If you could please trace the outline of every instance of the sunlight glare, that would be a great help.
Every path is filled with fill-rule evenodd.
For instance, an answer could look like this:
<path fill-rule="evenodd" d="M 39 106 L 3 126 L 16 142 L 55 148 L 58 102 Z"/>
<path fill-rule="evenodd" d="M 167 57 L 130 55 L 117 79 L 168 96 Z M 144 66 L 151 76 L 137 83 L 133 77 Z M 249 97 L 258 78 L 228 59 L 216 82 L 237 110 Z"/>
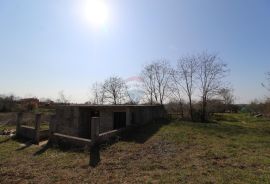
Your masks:
<path fill-rule="evenodd" d="M 104 1 L 105 0 L 86 0 L 84 6 L 83 4 L 83 9 L 82 11 L 84 19 L 92 26 L 97 27 L 97 28 L 105 26 L 107 24 L 109 16 L 109 13 L 107 5 Z"/>

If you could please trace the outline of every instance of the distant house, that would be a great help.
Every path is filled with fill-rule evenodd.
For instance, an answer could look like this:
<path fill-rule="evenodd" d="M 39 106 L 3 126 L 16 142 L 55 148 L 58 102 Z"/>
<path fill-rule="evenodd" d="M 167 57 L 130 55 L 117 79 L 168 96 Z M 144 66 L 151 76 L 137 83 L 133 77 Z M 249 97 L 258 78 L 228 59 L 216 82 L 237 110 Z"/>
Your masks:
<path fill-rule="evenodd" d="M 25 99 L 20 99 L 18 102 L 20 105 L 30 110 L 34 109 L 39 107 L 39 100 L 36 98 L 23 98 Z"/>

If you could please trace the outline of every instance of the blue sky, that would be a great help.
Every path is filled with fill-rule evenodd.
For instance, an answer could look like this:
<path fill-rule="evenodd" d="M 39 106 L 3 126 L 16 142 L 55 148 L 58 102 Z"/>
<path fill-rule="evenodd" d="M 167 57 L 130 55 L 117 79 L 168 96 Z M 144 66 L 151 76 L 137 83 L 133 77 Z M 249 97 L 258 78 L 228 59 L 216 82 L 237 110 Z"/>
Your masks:
<path fill-rule="evenodd" d="M 262 98 L 268 93 L 259 84 L 265 80 L 265 73 L 270 70 L 270 1 L 266 0 L 156 0 L 108 0 L 104 2 L 108 10 L 108 19 L 104 25 L 97 27 L 84 20 L 80 13 L 85 1 L 81 0 L 3 0 L 0 3 L 0 62 L 1 66 L 0 81 L 0 94 L 14 94 L 24 97 L 34 96 L 41 97 L 57 98 L 58 92 L 64 90 L 65 94 L 70 97 L 72 101 L 83 102 L 89 98 L 89 90 L 93 82 L 101 81 L 110 76 L 116 74 L 124 78 L 139 75 L 142 66 L 146 63 L 159 58 L 166 58 L 174 65 L 180 56 L 205 51 L 218 53 L 225 63 L 227 63 L 231 71 L 227 80 L 231 82 L 237 97 L 237 102 L 242 103 L 248 102 L 255 98 Z"/>

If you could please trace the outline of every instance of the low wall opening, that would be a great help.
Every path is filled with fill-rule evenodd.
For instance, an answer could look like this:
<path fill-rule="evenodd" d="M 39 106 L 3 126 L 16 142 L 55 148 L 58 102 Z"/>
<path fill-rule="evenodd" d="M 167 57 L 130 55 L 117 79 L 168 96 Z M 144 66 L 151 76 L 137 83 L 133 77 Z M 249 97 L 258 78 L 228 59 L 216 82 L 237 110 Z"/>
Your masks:
<path fill-rule="evenodd" d="M 33 143 L 38 144 L 39 144 L 40 140 L 41 140 L 45 139 L 49 137 L 49 117 L 41 114 L 42 113 L 33 114 L 35 113 L 23 113 L 21 112 L 17 114 L 17 115 L 16 136 L 32 140 Z"/>

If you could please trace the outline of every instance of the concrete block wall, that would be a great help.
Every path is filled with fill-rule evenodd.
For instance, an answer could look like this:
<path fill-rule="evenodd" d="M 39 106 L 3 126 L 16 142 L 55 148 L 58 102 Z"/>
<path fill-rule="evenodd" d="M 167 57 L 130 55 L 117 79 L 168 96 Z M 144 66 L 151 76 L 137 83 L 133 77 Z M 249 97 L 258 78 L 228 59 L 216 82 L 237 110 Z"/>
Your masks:
<path fill-rule="evenodd" d="M 100 111 L 100 131 L 101 133 L 112 130 L 113 128 L 113 112 L 107 109 L 107 110 Z"/>
<path fill-rule="evenodd" d="M 20 124 L 22 123 L 23 113 L 18 113 L 17 118 L 16 136 L 21 137 L 27 138 L 32 140 L 34 143 L 39 144 L 39 142 L 41 139 L 48 138 L 49 136 L 49 130 L 40 130 L 41 122 L 41 120 L 42 114 L 36 114 L 35 117 L 35 126 L 33 127 L 27 126 Z"/>
<path fill-rule="evenodd" d="M 152 121 L 159 118 L 164 117 L 165 110 L 163 106 L 142 106 L 144 105 L 135 106 L 115 105 L 117 106 L 110 105 L 106 106 L 81 106 L 61 106 L 57 108 L 56 112 L 55 123 L 56 123 L 55 128 L 55 132 L 72 136 L 82 137 L 82 134 L 81 132 L 89 132 L 91 125 L 91 112 L 99 112 L 100 123 L 99 127 L 100 133 L 102 133 L 113 130 L 114 124 L 114 112 L 126 112 L 126 125 L 128 126 L 133 124 L 137 125 L 141 125 Z M 90 138 L 90 132 L 88 137 L 83 137 L 84 138 Z M 81 115 L 83 111 L 84 115 Z"/>
<path fill-rule="evenodd" d="M 35 128 L 32 127 L 22 126 L 21 125 L 20 129 L 19 129 L 17 134 L 18 136 L 30 139 L 34 139 L 36 135 L 36 131 Z"/>
<path fill-rule="evenodd" d="M 100 110 L 100 133 L 113 130 L 114 126 L 114 113 L 117 112 L 126 112 L 126 124 L 128 127 L 131 123 L 130 124 L 131 117 L 131 113 L 130 107 L 120 106 L 115 106 L 117 107 L 112 107 L 102 108 L 98 109 Z"/>
<path fill-rule="evenodd" d="M 133 117 L 134 119 L 132 120 L 133 124 L 142 125 L 150 122 L 157 119 L 165 117 L 165 110 L 163 106 L 136 106 L 132 108 Z"/>
<path fill-rule="evenodd" d="M 55 120 L 56 123 L 55 128 L 55 132 L 61 133 L 73 136 L 78 136 L 79 134 L 79 115 L 79 111 L 77 107 L 67 106 L 61 106 L 56 109 L 56 113 Z"/>

